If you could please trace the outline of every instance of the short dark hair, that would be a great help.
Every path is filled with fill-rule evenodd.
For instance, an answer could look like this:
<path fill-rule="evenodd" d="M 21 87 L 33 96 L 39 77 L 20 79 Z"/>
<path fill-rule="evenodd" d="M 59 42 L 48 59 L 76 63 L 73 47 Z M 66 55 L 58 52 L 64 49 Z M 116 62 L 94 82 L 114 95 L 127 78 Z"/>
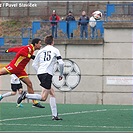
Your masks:
<path fill-rule="evenodd" d="M 47 35 L 44 40 L 45 44 L 47 45 L 47 44 L 51 45 L 53 41 L 53 36 L 51 35 Z"/>
<path fill-rule="evenodd" d="M 36 43 L 37 45 L 39 41 L 40 41 L 42 40 L 38 38 L 34 38 L 31 43 L 35 46 Z"/>

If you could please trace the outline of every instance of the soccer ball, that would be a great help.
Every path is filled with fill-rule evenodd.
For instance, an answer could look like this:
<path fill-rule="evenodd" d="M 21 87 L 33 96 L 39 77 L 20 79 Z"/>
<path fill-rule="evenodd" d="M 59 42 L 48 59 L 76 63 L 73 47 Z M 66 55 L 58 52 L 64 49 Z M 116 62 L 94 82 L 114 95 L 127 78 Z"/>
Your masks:
<path fill-rule="evenodd" d="M 100 20 L 102 17 L 102 12 L 100 11 L 96 11 L 92 13 L 92 14 L 96 20 Z"/>

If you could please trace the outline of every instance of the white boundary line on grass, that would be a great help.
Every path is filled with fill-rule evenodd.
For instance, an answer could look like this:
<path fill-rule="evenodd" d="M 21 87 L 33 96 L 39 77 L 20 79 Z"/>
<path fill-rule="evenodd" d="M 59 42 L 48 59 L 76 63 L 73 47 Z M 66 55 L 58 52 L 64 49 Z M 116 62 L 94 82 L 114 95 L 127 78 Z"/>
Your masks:
<path fill-rule="evenodd" d="M 60 114 L 58 114 L 63 116 L 64 115 L 73 115 L 80 114 L 89 113 L 102 112 L 113 110 L 133 110 L 133 109 L 103 109 L 101 110 L 92 110 L 88 111 L 74 112 L 66 113 Z M 17 120 L 31 119 L 38 118 L 49 117 L 52 115 L 41 115 L 39 116 L 26 117 L 22 117 L 16 118 L 6 119 L 0 120 L 0 122 L 8 121 Z"/>
<path fill-rule="evenodd" d="M 105 125 L 101 126 L 89 126 L 75 125 L 54 125 L 40 124 L 31 124 L 29 125 L 32 126 L 39 126 L 54 127 L 52 126 L 57 127 L 62 127 L 60 126 L 70 127 L 72 126 L 78 128 L 111 128 L 120 129 L 118 128 L 123 129 L 133 129 L 133 127 L 127 126 L 129 127 L 117 126 L 103 126 Z M 74 112 L 59 114 L 60 115 L 71 115 L 80 114 L 89 113 L 102 112 L 114 110 L 114 111 L 123 110 L 128 110 L 126 111 L 131 110 L 133 110 L 133 109 L 104 109 L 100 110 L 92 110 L 88 111 Z M 28 119 L 32 118 L 30 119 L 36 118 L 49 117 L 52 115 L 39 115 L 41 116 L 26 117 L 14 118 L 10 119 L 6 119 L 0 120 L 0 122 L 10 121 L 15 120 L 21 120 Z M 18 126 L 16 125 L 20 126 L 26 126 L 30 124 L 11 124 L 1 123 L 0 124 L 1 125 Z"/>
<path fill-rule="evenodd" d="M 117 126 L 88 126 L 74 125 L 58 125 L 60 124 L 56 125 L 54 125 L 50 124 L 52 125 L 44 124 L 12 124 L 0 123 L 0 125 L 13 126 L 33 126 L 34 127 L 35 126 L 40 127 L 38 126 L 42 127 L 40 126 L 47 127 L 69 127 L 82 128 L 110 128 L 115 129 L 113 128 L 118 129 L 133 129 L 133 127 L 127 126 L 129 127 Z"/>
<path fill-rule="evenodd" d="M 52 115 L 41 115 L 39 116 L 25 117 L 16 118 L 6 119 L 0 120 L 0 122 L 9 121 L 16 120 L 20 120 L 29 119 L 32 118 L 30 119 L 34 118 L 38 118 L 42 117 L 40 118 L 44 117 L 48 117 Z M 90 113 L 99 112 L 108 111 L 105 109 L 101 109 L 103 110 L 94 110 L 88 111 L 74 112 L 67 113 L 59 114 L 60 115 L 72 115 L 77 114 Z"/>

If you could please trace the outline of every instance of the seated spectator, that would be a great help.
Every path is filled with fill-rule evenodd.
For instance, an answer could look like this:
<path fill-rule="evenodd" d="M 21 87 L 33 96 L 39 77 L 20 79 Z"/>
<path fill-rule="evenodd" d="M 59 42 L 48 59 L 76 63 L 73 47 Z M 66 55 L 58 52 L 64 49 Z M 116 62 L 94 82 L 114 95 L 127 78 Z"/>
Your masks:
<path fill-rule="evenodd" d="M 67 28 L 67 37 L 69 38 L 73 38 L 73 33 L 70 33 L 70 29 L 69 31 L 70 27 L 69 29 L 71 22 L 71 21 L 75 21 L 75 17 L 73 15 L 71 11 L 70 10 L 67 16 L 66 15 Z"/>
<path fill-rule="evenodd" d="M 54 38 L 57 38 L 57 29 L 58 23 L 60 19 L 60 17 L 56 14 L 56 10 L 53 10 L 52 14 L 49 19 L 51 23 L 52 35 Z"/>

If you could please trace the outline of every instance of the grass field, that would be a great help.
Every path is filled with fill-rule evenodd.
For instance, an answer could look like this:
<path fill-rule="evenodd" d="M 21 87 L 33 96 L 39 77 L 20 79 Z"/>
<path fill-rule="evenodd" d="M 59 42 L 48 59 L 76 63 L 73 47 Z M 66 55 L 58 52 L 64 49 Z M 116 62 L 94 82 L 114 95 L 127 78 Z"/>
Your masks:
<path fill-rule="evenodd" d="M 51 112 L 49 104 L 44 104 L 44 103 L 41 105 L 45 105 L 45 108 L 41 109 L 33 107 L 31 103 L 23 103 L 24 107 L 20 108 L 16 107 L 16 103 L 2 103 L 1 101 L 0 106 L 0 131 L 39 131 L 37 132 L 44 131 L 42 132 L 49 131 L 80 131 L 78 132 L 87 131 L 133 131 L 133 107 L 129 105 L 99 105 L 69 104 L 58 104 L 57 103 L 59 116 L 63 118 L 63 120 L 61 121 L 52 121 L 51 118 Z"/>

